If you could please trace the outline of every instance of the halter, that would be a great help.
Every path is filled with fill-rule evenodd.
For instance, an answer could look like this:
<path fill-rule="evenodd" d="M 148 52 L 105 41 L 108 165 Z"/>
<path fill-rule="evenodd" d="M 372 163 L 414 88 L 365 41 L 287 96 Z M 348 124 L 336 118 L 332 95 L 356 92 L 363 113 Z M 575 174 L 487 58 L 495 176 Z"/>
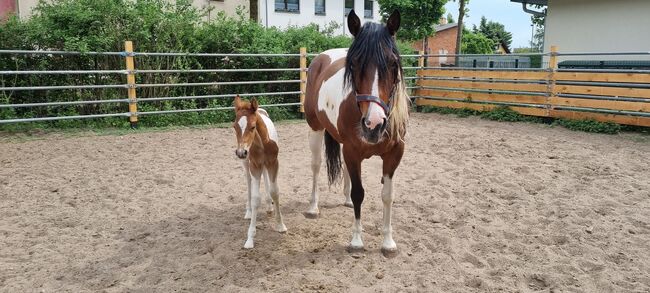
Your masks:
<path fill-rule="evenodd" d="M 371 95 L 363 94 L 355 94 L 357 103 L 358 104 L 362 102 L 371 102 L 376 104 L 380 106 L 384 111 L 387 117 L 389 115 L 390 111 L 392 108 L 394 96 L 395 89 L 392 90 L 388 103 L 388 105 L 382 100 L 379 97 Z"/>

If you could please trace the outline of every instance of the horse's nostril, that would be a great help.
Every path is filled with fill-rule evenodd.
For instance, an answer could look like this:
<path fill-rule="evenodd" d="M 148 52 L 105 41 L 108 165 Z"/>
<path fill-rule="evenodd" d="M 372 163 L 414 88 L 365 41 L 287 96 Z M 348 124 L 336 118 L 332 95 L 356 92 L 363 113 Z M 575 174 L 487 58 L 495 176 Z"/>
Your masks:
<path fill-rule="evenodd" d="M 371 124 L 370 120 L 363 118 L 363 122 L 366 127 L 370 127 L 371 125 Z"/>
<path fill-rule="evenodd" d="M 247 156 L 248 151 L 247 150 L 243 150 L 243 155 L 246 156 Z"/>

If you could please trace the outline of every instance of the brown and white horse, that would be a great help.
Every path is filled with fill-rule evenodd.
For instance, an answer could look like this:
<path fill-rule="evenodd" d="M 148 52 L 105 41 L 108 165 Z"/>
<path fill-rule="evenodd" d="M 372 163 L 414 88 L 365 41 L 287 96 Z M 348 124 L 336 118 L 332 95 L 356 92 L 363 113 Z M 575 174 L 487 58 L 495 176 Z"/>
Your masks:
<path fill-rule="evenodd" d="M 242 160 L 248 189 L 248 198 L 245 219 L 251 219 L 244 248 L 253 248 L 256 230 L 257 210 L 260 200 L 260 182 L 263 174 L 266 184 L 266 191 L 270 196 L 267 201 L 268 205 L 273 204 L 277 231 L 282 233 L 288 231 L 282 220 L 282 215 L 279 208 L 279 191 L 277 183 L 277 178 L 279 166 L 277 157 L 279 152 L 278 143 L 278 135 L 273 123 L 265 110 L 258 108 L 258 103 L 254 98 L 250 102 L 243 102 L 238 95 L 234 101 L 236 118 L 233 126 L 237 137 L 237 148 L 235 152 L 236 156 Z"/>
<path fill-rule="evenodd" d="M 322 145 L 324 140 L 329 183 L 333 184 L 341 175 L 341 143 L 345 167 L 344 171 L 346 206 L 349 202 L 348 191 L 353 205 L 355 218 L 352 229 L 353 234 L 350 246 L 351 251 L 363 250 L 361 218 L 361 207 L 364 197 L 364 191 L 361 179 L 361 164 L 363 160 L 375 156 L 380 156 L 383 161 L 382 179 L 383 223 L 383 236 L 382 252 L 386 256 L 394 256 L 398 249 L 392 238 L 391 212 L 393 200 L 393 175 L 401 160 L 404 150 L 404 137 L 408 120 L 409 99 L 405 89 L 400 57 L 394 37 L 400 25 L 400 15 L 398 11 L 392 13 L 385 26 L 375 23 L 367 23 L 362 27 L 360 21 L 355 12 L 351 11 L 348 17 L 348 27 L 355 39 L 349 49 L 334 49 L 323 52 L 312 61 L 309 70 L 304 108 L 307 121 L 310 127 L 309 142 L 312 154 L 313 187 L 309 210 L 304 215 L 309 218 L 316 218 L 319 213 L 318 205 L 317 180 L 321 162 Z"/>

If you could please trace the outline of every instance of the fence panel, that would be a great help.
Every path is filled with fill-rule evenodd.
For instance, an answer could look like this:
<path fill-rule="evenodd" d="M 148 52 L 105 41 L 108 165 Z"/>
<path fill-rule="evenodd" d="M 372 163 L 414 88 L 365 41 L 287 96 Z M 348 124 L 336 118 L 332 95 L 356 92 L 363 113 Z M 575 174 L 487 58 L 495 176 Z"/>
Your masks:
<path fill-rule="evenodd" d="M 417 87 L 415 91 L 416 105 L 421 106 L 425 105 L 454 108 L 467 108 L 475 110 L 487 111 L 499 106 L 507 106 L 523 115 L 571 119 L 591 119 L 599 121 L 641 126 L 650 126 L 650 70 L 624 69 L 596 69 L 558 68 L 557 56 L 584 56 L 584 53 L 558 53 L 556 48 L 552 46 L 552 52 L 539 54 L 548 57 L 548 68 L 540 70 L 491 69 L 461 68 L 437 69 L 419 69 Z M 650 55 L 650 52 L 634 52 L 640 55 Z M 608 53 L 594 53 L 595 56 L 604 56 Z M 447 55 L 451 57 L 463 55 Z"/>

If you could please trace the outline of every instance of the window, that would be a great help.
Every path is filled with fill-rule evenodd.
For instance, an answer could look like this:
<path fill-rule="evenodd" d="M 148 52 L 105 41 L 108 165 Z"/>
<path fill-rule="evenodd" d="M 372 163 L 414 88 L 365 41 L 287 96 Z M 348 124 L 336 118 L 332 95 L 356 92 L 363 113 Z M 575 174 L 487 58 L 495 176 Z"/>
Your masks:
<path fill-rule="evenodd" d="M 354 0 L 345 0 L 345 15 L 346 17 L 353 8 L 354 10 Z"/>
<path fill-rule="evenodd" d="M 325 0 L 315 0 L 315 14 L 318 15 L 324 15 L 326 14 L 325 9 Z"/>
<path fill-rule="evenodd" d="M 275 0 L 275 11 L 280 12 L 294 12 L 299 13 L 300 11 L 299 4 L 299 0 Z"/>
<path fill-rule="evenodd" d="M 373 18 L 373 7 L 374 1 L 368 0 L 364 0 L 364 17 L 367 18 Z"/>

